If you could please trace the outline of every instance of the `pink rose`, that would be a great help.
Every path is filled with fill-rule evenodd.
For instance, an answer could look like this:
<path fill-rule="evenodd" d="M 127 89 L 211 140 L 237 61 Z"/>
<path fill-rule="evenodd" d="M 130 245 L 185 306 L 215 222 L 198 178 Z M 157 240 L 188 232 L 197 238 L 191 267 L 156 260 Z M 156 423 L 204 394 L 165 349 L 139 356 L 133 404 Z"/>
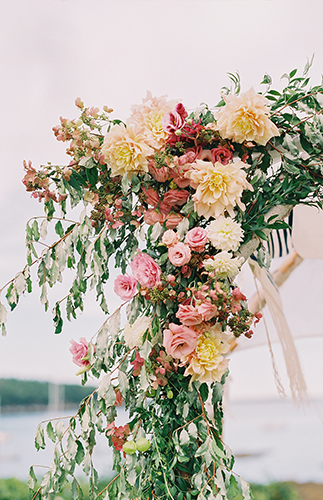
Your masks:
<path fill-rule="evenodd" d="M 226 147 L 223 146 L 221 147 L 211 149 L 212 161 L 214 163 L 219 162 L 223 164 L 223 165 L 227 165 L 232 159 L 233 158 L 233 154 L 231 150 L 230 150 Z"/>
<path fill-rule="evenodd" d="M 181 189 L 172 189 L 168 191 L 164 195 L 163 199 L 159 205 L 159 208 L 162 213 L 168 214 L 173 206 L 181 206 L 185 204 L 189 195 L 189 192 L 185 190 Z"/>
<path fill-rule="evenodd" d="M 178 310 L 176 314 L 176 316 L 180 321 L 182 323 L 187 326 L 191 326 L 199 324 L 203 321 L 203 318 L 201 314 L 198 309 L 191 305 L 186 305 L 180 304 Z"/>
<path fill-rule="evenodd" d="M 179 242 L 179 237 L 177 233 L 174 232 L 176 231 L 171 230 L 167 230 L 163 235 L 162 239 L 162 243 L 166 245 L 169 248 Z"/>
<path fill-rule="evenodd" d="M 162 224 L 165 220 L 166 216 L 157 211 L 152 209 L 148 209 L 144 214 L 144 222 L 149 225 L 153 225 L 158 222 Z"/>
<path fill-rule="evenodd" d="M 185 244 L 181 242 L 178 242 L 178 243 L 171 247 L 168 251 L 168 257 L 171 263 L 176 266 L 180 267 L 186 264 L 190 261 L 191 257 L 191 251 L 188 245 Z"/>
<path fill-rule="evenodd" d="M 184 217 L 181 215 L 177 213 L 171 213 L 166 216 L 166 225 L 167 229 L 175 229 L 178 225 L 183 219 Z"/>
<path fill-rule="evenodd" d="M 163 335 L 163 344 L 166 350 L 167 354 L 172 356 L 174 358 L 181 358 L 190 354 L 195 348 L 198 334 L 192 329 L 182 325 L 177 325 L 173 323 L 169 324 L 169 328 L 164 330 Z"/>
<path fill-rule="evenodd" d="M 155 286 L 156 282 L 160 281 L 161 269 L 152 257 L 145 253 L 139 252 L 134 258 L 130 265 L 134 276 L 139 282 L 143 287 L 152 288 Z"/>
<path fill-rule="evenodd" d="M 88 354 L 88 344 L 87 340 L 83 337 L 81 338 L 79 343 L 73 340 L 69 341 L 72 345 L 69 350 L 71 353 L 73 357 L 72 359 L 75 364 L 81 367 L 86 366 L 90 364 L 88 360 L 82 359 L 85 358 Z"/>
<path fill-rule="evenodd" d="M 204 321 L 209 321 L 210 319 L 214 317 L 218 314 L 217 307 L 209 301 L 205 301 L 199 306 L 198 307 L 198 311 L 201 315 Z"/>
<path fill-rule="evenodd" d="M 152 206 L 155 208 L 156 208 L 159 202 L 160 198 L 156 190 L 152 188 L 148 188 L 143 187 L 142 190 L 145 196 L 145 200 L 147 204 Z"/>
<path fill-rule="evenodd" d="M 156 168 L 155 165 L 155 161 L 151 160 L 148 165 L 149 172 L 156 181 L 159 182 L 163 183 L 167 181 L 169 177 L 169 172 L 167 167 Z"/>
<path fill-rule="evenodd" d="M 201 252 L 203 251 L 208 240 L 208 231 L 200 227 L 194 227 L 194 228 L 188 231 L 185 237 L 185 243 L 189 245 L 191 249 L 197 252 Z"/>
<path fill-rule="evenodd" d="M 137 281 L 133 276 L 127 274 L 123 275 L 118 275 L 114 282 L 114 292 L 123 300 L 129 300 L 134 297 L 137 292 Z"/>

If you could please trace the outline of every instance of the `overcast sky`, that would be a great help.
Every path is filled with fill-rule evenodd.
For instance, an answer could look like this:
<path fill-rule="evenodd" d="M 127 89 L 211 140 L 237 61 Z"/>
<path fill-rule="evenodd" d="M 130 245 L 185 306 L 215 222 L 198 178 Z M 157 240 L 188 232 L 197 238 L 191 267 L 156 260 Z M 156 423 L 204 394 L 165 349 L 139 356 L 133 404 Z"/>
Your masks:
<path fill-rule="evenodd" d="M 26 193 L 21 181 L 23 175 L 22 160 L 32 160 L 35 166 L 48 162 L 63 164 L 69 161 L 63 144 L 56 141 L 51 130 L 59 121 L 59 116 L 74 118 L 78 114 L 73 102 L 78 95 L 89 106 L 111 106 L 115 111 L 112 117 L 127 118 L 132 104 L 140 103 L 148 89 L 156 96 L 167 94 L 170 99 L 179 99 L 189 108 L 196 108 L 202 101 L 214 106 L 218 102 L 221 87 L 229 84 L 227 73 L 239 71 L 243 90 L 248 90 L 252 85 L 257 90 L 265 72 L 272 76 L 275 88 L 282 88 L 281 75 L 295 68 L 303 69 L 307 59 L 316 54 L 311 72 L 313 84 L 320 84 L 323 71 L 323 1 L 229 0 L 115 0 L 1 0 L 0 37 L 1 78 L 0 83 L 1 132 L 0 167 L 1 171 L 0 192 L 0 287 L 22 269 L 25 261 L 24 232 L 26 221 L 33 215 L 42 215 L 42 207 Z M 54 336 L 51 313 L 45 314 L 38 302 L 39 292 L 36 285 L 34 296 L 25 296 L 8 320 L 8 337 L 0 339 L 0 377 L 15 377 L 74 382 L 76 368 L 71 362 L 68 340 L 82 336 L 89 338 L 97 331 L 104 319 L 93 298 L 89 299 L 85 312 L 79 320 L 68 325 L 61 335 Z M 322 308 L 322 287 L 323 261 L 310 261 L 303 264 L 282 291 L 286 315 L 295 337 L 311 334 L 313 338 L 298 340 L 297 345 L 311 395 L 323 395 L 321 359 L 323 332 L 319 315 Z M 231 391 L 232 397 L 268 397 L 276 394 L 267 346 L 242 350 L 232 355 L 231 366 L 232 380 Z M 283 379 L 287 385 L 280 350 L 276 345 L 275 351 Z M 252 281 L 245 277 L 246 292 L 251 296 L 254 292 Z M 52 303 L 63 294 L 61 290 L 53 290 Z M 111 311 L 118 302 L 111 293 Z M 265 332 L 259 327 L 259 337 Z"/>

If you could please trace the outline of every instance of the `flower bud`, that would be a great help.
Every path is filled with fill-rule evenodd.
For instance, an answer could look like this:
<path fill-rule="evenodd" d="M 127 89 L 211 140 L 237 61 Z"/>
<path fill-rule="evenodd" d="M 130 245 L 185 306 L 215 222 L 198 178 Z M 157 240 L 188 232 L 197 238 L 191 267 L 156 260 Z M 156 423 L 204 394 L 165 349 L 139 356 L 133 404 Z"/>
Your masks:
<path fill-rule="evenodd" d="M 141 452 L 145 452 L 146 451 L 150 448 L 151 444 L 146 438 L 141 438 L 136 441 L 137 450 Z"/>
<path fill-rule="evenodd" d="M 127 454 L 131 455 L 135 453 L 137 449 L 136 443 L 133 441 L 127 441 L 123 446 L 123 451 Z"/>
<path fill-rule="evenodd" d="M 168 399 L 172 399 L 174 395 L 172 390 L 169 390 L 167 393 L 167 397 Z"/>

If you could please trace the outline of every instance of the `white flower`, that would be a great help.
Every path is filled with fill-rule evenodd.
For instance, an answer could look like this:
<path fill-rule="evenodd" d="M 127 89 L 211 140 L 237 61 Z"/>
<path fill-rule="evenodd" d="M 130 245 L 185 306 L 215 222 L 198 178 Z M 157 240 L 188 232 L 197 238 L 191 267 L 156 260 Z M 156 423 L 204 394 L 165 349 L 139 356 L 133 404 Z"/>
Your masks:
<path fill-rule="evenodd" d="M 208 272 L 215 272 L 218 279 L 222 279 L 227 278 L 231 278 L 237 275 L 243 262 L 243 258 L 233 258 L 232 254 L 231 254 L 226 251 L 222 251 L 214 256 L 213 258 L 210 258 L 203 261 L 203 265 Z"/>
<path fill-rule="evenodd" d="M 150 328 L 151 322 L 150 318 L 144 316 L 137 318 L 135 322 L 131 325 L 128 321 L 124 328 L 123 335 L 127 346 L 131 349 L 135 347 L 141 347 L 142 343 L 143 336 L 147 329 Z"/>
<path fill-rule="evenodd" d="M 211 243 L 216 249 L 220 250 L 231 251 L 229 250 L 236 251 L 239 247 L 239 245 L 243 238 L 243 231 L 240 224 L 231 219 L 222 216 L 211 222 L 207 228 L 208 234 L 208 238 Z"/>

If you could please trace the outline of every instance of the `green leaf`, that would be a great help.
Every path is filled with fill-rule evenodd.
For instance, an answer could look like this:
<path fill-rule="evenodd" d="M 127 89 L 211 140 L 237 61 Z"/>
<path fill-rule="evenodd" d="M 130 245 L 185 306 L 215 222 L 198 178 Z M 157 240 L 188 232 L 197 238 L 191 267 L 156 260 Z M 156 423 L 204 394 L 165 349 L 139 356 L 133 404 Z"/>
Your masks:
<path fill-rule="evenodd" d="M 39 424 L 36 431 L 35 440 L 35 447 L 39 452 L 39 449 L 45 449 L 45 448 L 44 430 L 42 424 Z"/>
<path fill-rule="evenodd" d="M 80 465 L 82 462 L 84 458 L 85 454 L 84 448 L 82 444 L 78 439 L 76 442 L 77 447 L 77 451 L 75 457 L 75 459 L 78 465 Z"/>
<path fill-rule="evenodd" d="M 209 389 L 207 384 L 206 383 L 202 383 L 204 384 L 201 384 L 200 389 L 199 389 L 201 397 L 204 403 L 208 399 Z"/>
<path fill-rule="evenodd" d="M 55 443 L 56 441 L 56 435 L 52 425 L 51 421 L 49 421 L 46 427 L 46 432 L 50 440 Z"/>
<path fill-rule="evenodd" d="M 98 171 L 96 167 L 94 167 L 86 170 L 86 174 L 89 184 L 94 187 L 96 184 L 98 180 Z"/>
<path fill-rule="evenodd" d="M 38 241 L 40 238 L 40 234 L 38 226 L 38 224 L 37 220 L 34 220 L 33 224 L 32 225 L 32 230 L 35 241 Z"/>
<path fill-rule="evenodd" d="M 61 221 L 59 219 L 55 225 L 55 232 L 62 238 L 64 235 L 65 234 L 64 231 Z"/>
<path fill-rule="evenodd" d="M 33 466 L 31 466 L 29 470 L 28 477 L 27 485 L 29 489 L 34 490 L 35 488 L 37 483 L 37 479 L 34 472 Z"/>

